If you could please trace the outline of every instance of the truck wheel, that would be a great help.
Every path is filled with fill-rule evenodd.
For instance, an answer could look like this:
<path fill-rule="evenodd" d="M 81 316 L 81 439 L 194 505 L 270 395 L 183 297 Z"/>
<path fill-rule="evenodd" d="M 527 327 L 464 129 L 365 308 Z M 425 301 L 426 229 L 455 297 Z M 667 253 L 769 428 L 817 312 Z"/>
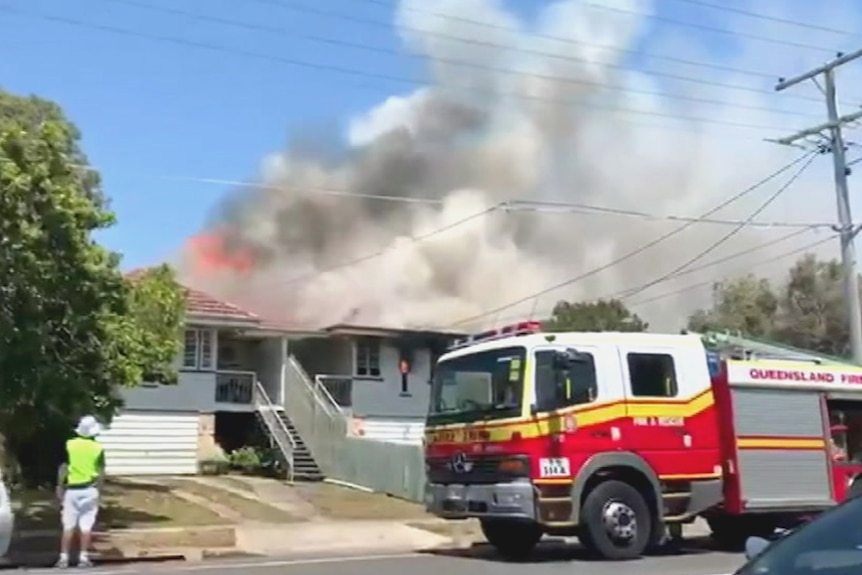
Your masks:
<path fill-rule="evenodd" d="M 862 476 L 857 476 L 850 485 L 847 492 L 847 498 L 855 498 L 862 495 Z"/>
<path fill-rule="evenodd" d="M 480 522 L 482 531 L 486 539 L 496 550 L 502 556 L 507 559 L 525 559 L 529 556 L 542 537 L 542 532 L 540 526 L 534 523 L 516 520 L 496 519 L 482 519 Z"/>
<path fill-rule="evenodd" d="M 652 520 L 649 508 L 643 496 L 633 487 L 621 481 L 611 480 L 599 484 L 587 496 L 581 510 L 582 526 L 581 543 L 589 550 L 606 559 L 613 560 L 633 559 L 641 556 L 651 540 Z"/>

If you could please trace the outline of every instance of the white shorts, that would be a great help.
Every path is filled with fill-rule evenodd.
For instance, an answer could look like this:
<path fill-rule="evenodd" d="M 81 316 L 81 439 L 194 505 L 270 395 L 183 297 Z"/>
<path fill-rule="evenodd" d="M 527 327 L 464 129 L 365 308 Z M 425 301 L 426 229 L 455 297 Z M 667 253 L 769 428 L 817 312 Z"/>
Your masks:
<path fill-rule="evenodd" d="M 77 527 L 80 531 L 88 533 L 92 531 L 98 514 L 99 504 L 99 491 L 94 487 L 65 489 L 62 505 L 62 525 L 65 532 Z"/>

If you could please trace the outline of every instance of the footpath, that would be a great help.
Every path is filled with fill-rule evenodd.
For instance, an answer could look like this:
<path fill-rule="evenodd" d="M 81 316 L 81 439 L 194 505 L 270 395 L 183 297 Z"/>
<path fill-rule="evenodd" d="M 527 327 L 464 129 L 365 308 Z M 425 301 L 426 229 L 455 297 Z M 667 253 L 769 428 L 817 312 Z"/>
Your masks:
<path fill-rule="evenodd" d="M 105 490 L 100 521 L 94 540 L 94 559 L 103 562 L 186 560 L 197 561 L 208 558 L 250 556 L 284 556 L 325 552 L 329 554 L 378 554 L 468 548 L 484 541 L 477 522 L 445 522 L 427 515 L 419 505 L 386 496 L 325 483 L 290 485 L 276 480 L 245 476 L 114 480 Z M 16 507 L 16 527 L 7 561 L 18 566 L 48 566 L 56 560 L 59 540 L 59 519 L 57 506 L 48 493 L 12 494 Z M 705 535 L 702 525 L 687 529 L 688 537 Z"/>

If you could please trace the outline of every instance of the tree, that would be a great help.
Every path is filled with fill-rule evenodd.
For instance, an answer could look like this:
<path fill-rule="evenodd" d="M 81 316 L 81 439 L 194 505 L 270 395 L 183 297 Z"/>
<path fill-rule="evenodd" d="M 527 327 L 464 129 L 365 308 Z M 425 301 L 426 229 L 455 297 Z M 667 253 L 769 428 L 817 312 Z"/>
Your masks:
<path fill-rule="evenodd" d="M 767 336 L 772 332 L 778 307 L 778 301 L 769 281 L 750 274 L 736 279 L 716 283 L 713 287 L 712 304 L 708 309 L 695 311 L 688 320 L 688 329 L 695 332 L 718 331 L 727 331 L 738 332 L 753 336 Z"/>
<path fill-rule="evenodd" d="M 119 255 L 100 246 L 92 238 L 93 232 L 110 227 L 115 220 L 100 189 L 100 180 L 79 147 L 79 133 L 56 104 L 34 97 L 20 98 L 0 90 L 0 431 L 6 451 L 5 466 L 15 459 L 28 480 L 50 479 L 54 469 L 46 443 L 68 434 L 75 418 L 90 411 L 108 421 L 121 403 L 117 388 L 136 385 L 147 375 L 169 383 L 177 378 L 171 366 L 181 347 L 180 332 L 184 314 L 184 294 L 168 267 L 156 268 L 132 283 L 119 271 Z M 41 460 L 46 469 L 33 466 Z"/>
<path fill-rule="evenodd" d="M 790 270 L 788 279 L 780 295 L 781 310 L 774 336 L 784 343 L 817 352 L 838 356 L 849 355 L 849 328 L 847 320 L 847 308 L 844 301 L 843 268 L 837 260 L 821 261 L 809 254 L 798 260 Z"/>
<path fill-rule="evenodd" d="M 556 304 L 553 310 L 551 318 L 545 322 L 544 329 L 548 331 L 604 331 L 641 332 L 646 330 L 649 326 L 638 315 L 634 314 L 619 300 L 615 299 L 605 300 L 600 299 L 593 302 L 572 302 L 561 301 Z"/>

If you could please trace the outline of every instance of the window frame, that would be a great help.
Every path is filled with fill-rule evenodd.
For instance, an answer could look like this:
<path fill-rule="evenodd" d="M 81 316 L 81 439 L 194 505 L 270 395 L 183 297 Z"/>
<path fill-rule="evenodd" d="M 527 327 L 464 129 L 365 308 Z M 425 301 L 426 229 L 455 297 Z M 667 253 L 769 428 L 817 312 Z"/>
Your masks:
<path fill-rule="evenodd" d="M 632 398 L 659 399 L 673 399 L 679 397 L 679 384 L 676 367 L 676 359 L 673 354 L 665 351 L 628 351 L 626 354 L 626 366 L 628 374 L 628 390 Z M 646 357 L 669 359 L 672 378 L 672 393 L 659 395 L 649 393 L 645 394 L 636 390 L 634 373 L 637 370 L 633 369 L 632 358 Z M 666 369 L 666 364 L 664 364 L 662 369 Z"/>
<path fill-rule="evenodd" d="M 573 398 L 566 402 L 561 402 L 548 408 L 541 400 L 539 396 L 539 377 L 540 359 L 539 354 L 546 353 L 552 354 L 564 350 L 559 347 L 543 347 L 533 350 L 533 389 L 532 393 L 537 409 L 541 413 L 547 413 L 595 403 L 599 398 L 599 378 L 595 351 L 590 349 L 586 350 L 578 348 L 578 351 L 583 354 L 589 355 L 591 362 L 593 379 L 592 382 L 592 397 L 587 401 L 579 402 L 575 402 Z"/>
<path fill-rule="evenodd" d="M 380 380 L 383 378 L 381 357 L 382 355 L 382 339 L 373 337 L 362 337 L 354 340 L 353 349 L 353 370 L 354 378 L 363 379 Z"/>
<path fill-rule="evenodd" d="M 204 328 L 185 328 L 183 335 L 183 347 L 180 360 L 180 371 L 193 372 L 203 372 L 216 371 L 217 359 L 217 330 Z M 193 358 L 193 362 L 187 361 Z"/>

